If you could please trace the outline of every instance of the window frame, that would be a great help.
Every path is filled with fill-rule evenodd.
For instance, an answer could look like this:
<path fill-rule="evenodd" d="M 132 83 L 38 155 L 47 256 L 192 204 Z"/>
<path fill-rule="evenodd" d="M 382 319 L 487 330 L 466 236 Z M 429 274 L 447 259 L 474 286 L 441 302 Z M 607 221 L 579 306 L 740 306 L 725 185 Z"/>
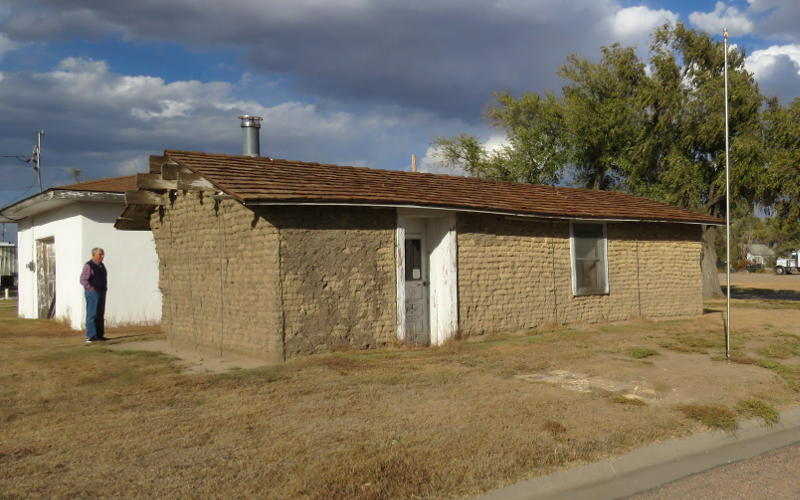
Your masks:
<path fill-rule="evenodd" d="M 607 222 L 600 222 L 592 220 L 575 220 L 570 222 L 570 256 L 572 289 L 572 293 L 574 297 L 583 296 L 609 295 L 610 291 L 610 283 L 608 269 L 608 247 Z M 605 286 L 604 291 L 599 291 L 588 293 L 578 293 L 575 247 L 574 224 L 586 224 L 602 226 L 603 264 L 602 270 L 605 278 Z"/>

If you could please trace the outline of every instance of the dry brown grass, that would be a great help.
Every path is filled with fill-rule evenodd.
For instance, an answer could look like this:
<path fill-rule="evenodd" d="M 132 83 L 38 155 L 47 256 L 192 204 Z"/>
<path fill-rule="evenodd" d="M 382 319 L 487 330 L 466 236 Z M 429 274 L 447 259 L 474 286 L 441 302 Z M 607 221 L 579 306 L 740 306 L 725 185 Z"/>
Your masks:
<path fill-rule="evenodd" d="M 220 375 L 185 374 L 173 358 L 136 350 L 112 351 L 100 345 L 84 346 L 81 335 L 51 322 L 16 320 L 9 304 L 0 304 L 0 491 L 7 496 L 80 497 L 103 496 L 326 498 L 369 499 L 396 498 L 447 498 L 467 496 L 570 465 L 591 461 L 651 442 L 696 431 L 701 427 L 675 408 L 682 403 L 734 408 L 741 401 L 760 400 L 778 408 L 797 399 L 788 374 L 780 379 L 773 372 L 793 373 L 794 351 L 771 348 L 769 352 L 791 353 L 776 367 L 761 359 L 756 350 L 781 341 L 775 332 L 800 335 L 800 312 L 788 309 L 769 332 L 754 320 L 767 309 L 752 309 L 751 325 L 736 327 L 749 339 L 736 342 L 742 358 L 757 359 L 753 364 L 729 364 L 711 359 L 722 355 L 718 312 L 693 320 L 655 322 L 642 320 L 618 324 L 552 329 L 453 342 L 440 348 L 349 352 L 298 359 L 280 366 L 236 370 Z M 617 380 L 644 381 L 656 389 L 656 399 L 643 406 L 598 392 L 582 393 L 547 384 L 526 382 L 514 376 L 554 369 L 573 370 Z M 664 351 L 642 363 L 626 355 L 633 349 L 653 349 L 668 343 L 707 353 Z M 150 338 L 160 335 L 153 328 L 109 331 L 111 337 Z M 750 404 L 740 411 L 763 411 Z"/>

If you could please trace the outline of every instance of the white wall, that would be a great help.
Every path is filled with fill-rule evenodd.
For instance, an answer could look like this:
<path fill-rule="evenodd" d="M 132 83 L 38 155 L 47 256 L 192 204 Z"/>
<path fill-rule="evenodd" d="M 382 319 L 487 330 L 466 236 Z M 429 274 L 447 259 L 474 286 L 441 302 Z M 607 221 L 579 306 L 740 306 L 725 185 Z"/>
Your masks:
<path fill-rule="evenodd" d="M 108 289 L 105 318 L 107 325 L 149 323 L 157 323 L 161 316 L 161 294 L 158 287 L 159 269 L 152 232 L 148 231 L 119 231 L 112 226 L 124 207 L 119 203 L 92 203 L 82 202 L 81 209 L 83 224 L 81 250 L 83 257 L 82 264 L 89 260 L 92 247 L 102 247 L 105 251 L 104 263 L 108 271 Z"/>
<path fill-rule="evenodd" d="M 430 257 L 429 266 L 429 275 L 430 287 L 429 292 L 431 345 L 440 345 L 455 335 L 458 328 L 457 265 L 456 215 L 451 213 L 441 217 L 427 219 L 427 226 Z"/>
<path fill-rule="evenodd" d="M 18 250 L 19 296 L 18 311 L 21 318 L 38 318 L 37 286 L 35 265 L 36 261 L 36 240 L 53 237 L 55 242 L 56 264 L 56 318 L 67 320 L 71 327 L 80 328 L 84 315 L 83 297 L 80 291 L 79 279 L 81 271 L 81 246 L 82 220 L 78 204 L 72 204 L 38 215 L 29 217 L 19 223 L 18 238 Z"/>
<path fill-rule="evenodd" d="M 72 329 L 83 329 L 85 319 L 85 300 L 79 280 L 84 263 L 90 259 L 92 247 L 103 247 L 106 253 L 105 262 L 109 272 L 109 289 L 106 308 L 106 324 L 112 326 L 122 324 L 159 322 L 161 313 L 161 296 L 158 286 L 158 261 L 151 231 L 118 231 L 112 226 L 123 207 L 120 203 L 77 202 L 27 219 L 19 223 L 18 238 L 19 296 L 19 316 L 26 318 L 36 318 L 38 314 L 36 272 L 28 267 L 28 262 L 35 262 L 35 240 L 54 236 L 56 259 L 56 318 L 66 320 Z"/>

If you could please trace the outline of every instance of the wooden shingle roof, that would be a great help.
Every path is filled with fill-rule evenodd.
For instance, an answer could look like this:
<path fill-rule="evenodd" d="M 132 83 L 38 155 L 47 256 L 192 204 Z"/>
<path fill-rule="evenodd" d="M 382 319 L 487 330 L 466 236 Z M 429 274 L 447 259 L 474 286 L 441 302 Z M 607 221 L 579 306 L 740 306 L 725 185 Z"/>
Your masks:
<path fill-rule="evenodd" d="M 136 175 L 126 176 L 100 179 L 72 184 L 57 186 L 50 188 L 54 190 L 73 191 L 84 191 L 103 192 L 122 193 L 137 189 Z"/>
<path fill-rule="evenodd" d="M 291 161 L 268 158 L 167 150 L 164 155 L 170 160 L 198 174 L 226 193 L 246 204 L 273 203 L 301 204 L 306 203 L 405 206 L 444 208 L 546 217 L 679 222 L 686 223 L 721 224 L 717 218 L 636 196 L 615 192 L 496 181 L 476 178 Z"/>

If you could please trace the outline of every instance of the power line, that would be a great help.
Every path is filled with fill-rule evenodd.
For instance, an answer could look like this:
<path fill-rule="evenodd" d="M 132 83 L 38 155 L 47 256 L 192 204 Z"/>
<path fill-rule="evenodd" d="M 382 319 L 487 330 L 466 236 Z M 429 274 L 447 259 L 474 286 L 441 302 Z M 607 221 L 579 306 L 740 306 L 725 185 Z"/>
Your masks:
<path fill-rule="evenodd" d="M 41 138 L 44 133 L 44 130 L 36 130 L 36 143 L 33 148 L 32 155 L 28 156 L 5 154 L 0 155 L 0 158 L 14 158 L 21 162 L 30 164 L 31 162 L 36 178 L 34 184 L 38 182 L 40 193 L 44 191 L 43 190 L 41 175 L 41 166 L 40 162 L 41 158 Z M 10 167 L 10 165 L 0 165 L 4 167 Z"/>

